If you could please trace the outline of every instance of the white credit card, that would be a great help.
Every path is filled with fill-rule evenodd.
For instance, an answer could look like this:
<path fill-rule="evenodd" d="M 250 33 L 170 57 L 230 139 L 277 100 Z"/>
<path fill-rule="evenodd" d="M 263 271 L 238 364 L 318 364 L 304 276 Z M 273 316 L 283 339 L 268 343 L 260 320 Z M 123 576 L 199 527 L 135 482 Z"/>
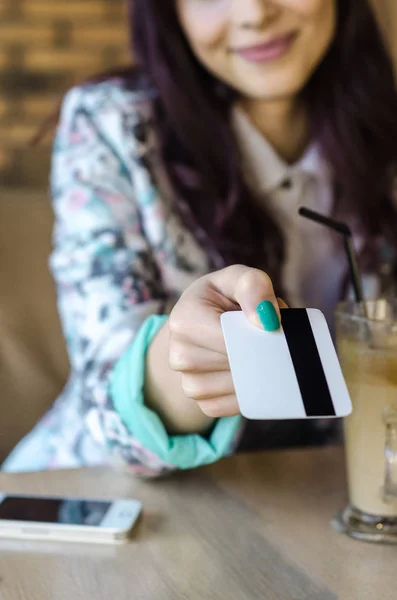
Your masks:
<path fill-rule="evenodd" d="M 248 419 L 257 420 L 272 420 L 345 417 L 352 412 L 352 405 L 336 352 L 325 317 L 320 311 L 313 309 L 286 309 L 281 311 L 282 317 L 282 328 L 276 332 L 267 332 L 252 325 L 243 312 L 230 312 L 222 314 L 221 321 L 227 349 L 231 371 L 241 414 Z"/>

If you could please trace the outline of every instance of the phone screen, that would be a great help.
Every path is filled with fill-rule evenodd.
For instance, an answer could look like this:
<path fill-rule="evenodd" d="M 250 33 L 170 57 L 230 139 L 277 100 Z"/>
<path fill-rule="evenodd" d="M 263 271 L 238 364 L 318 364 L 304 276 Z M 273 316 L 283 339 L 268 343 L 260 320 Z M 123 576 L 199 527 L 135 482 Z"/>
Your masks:
<path fill-rule="evenodd" d="M 66 499 L 23 497 L 6 496 L 4 500 L 0 503 L 0 520 L 6 520 L 51 523 L 70 525 L 90 526 L 92 527 L 99 526 L 108 510 L 111 506 L 111 502 Z"/>

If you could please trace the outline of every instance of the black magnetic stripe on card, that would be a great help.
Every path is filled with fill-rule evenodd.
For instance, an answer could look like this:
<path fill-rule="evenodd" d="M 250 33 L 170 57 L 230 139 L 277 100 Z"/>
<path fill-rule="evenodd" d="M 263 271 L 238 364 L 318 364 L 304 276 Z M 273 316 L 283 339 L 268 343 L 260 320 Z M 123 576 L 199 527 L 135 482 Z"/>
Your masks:
<path fill-rule="evenodd" d="M 287 309 L 281 311 L 282 319 L 282 324 L 297 378 L 307 417 L 337 416 L 335 410 L 315 339 L 306 309 Z"/>

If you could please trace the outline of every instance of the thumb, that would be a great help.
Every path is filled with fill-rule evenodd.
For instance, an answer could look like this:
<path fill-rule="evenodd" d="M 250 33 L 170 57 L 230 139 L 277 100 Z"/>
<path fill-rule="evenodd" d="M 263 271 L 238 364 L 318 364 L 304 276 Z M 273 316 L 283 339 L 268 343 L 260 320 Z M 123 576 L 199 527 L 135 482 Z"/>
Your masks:
<path fill-rule="evenodd" d="M 252 323 L 256 326 L 264 329 L 268 331 L 277 331 L 280 327 L 280 308 L 287 308 L 287 305 L 281 300 L 276 298 L 270 277 L 263 271 L 241 265 L 234 265 L 221 270 L 210 275 L 211 284 L 215 287 L 220 294 L 234 304 L 238 304 Z"/>
<path fill-rule="evenodd" d="M 277 331 L 280 327 L 281 320 L 280 307 L 287 306 L 276 298 L 272 282 L 269 276 L 262 271 L 255 269 L 249 269 L 237 279 L 235 291 L 235 299 L 241 307 L 245 314 L 254 325 L 268 331 Z"/>

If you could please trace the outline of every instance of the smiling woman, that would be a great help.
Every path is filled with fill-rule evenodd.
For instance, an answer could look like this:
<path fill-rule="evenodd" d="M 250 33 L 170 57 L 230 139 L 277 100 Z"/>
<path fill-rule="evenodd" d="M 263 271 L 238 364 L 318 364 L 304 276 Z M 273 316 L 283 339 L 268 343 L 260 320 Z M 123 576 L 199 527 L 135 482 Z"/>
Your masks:
<path fill-rule="evenodd" d="M 367 0 L 130 0 L 130 26 L 139 67 L 74 88 L 65 98 L 54 148 L 52 187 L 56 224 L 52 261 L 72 369 L 69 383 L 55 405 L 4 464 L 10 470 L 122 462 L 137 473 L 154 474 L 211 463 L 236 448 L 244 430 L 244 447 L 322 443 L 334 433 L 321 422 L 259 423 L 256 437 L 241 419 L 220 324 L 221 313 L 241 308 L 255 326 L 274 331 L 279 327 L 283 295 L 291 306 L 320 308 L 332 323 L 334 306 L 345 293 L 347 265 L 336 238 L 297 216 L 300 204 L 329 215 L 333 213 L 351 225 L 364 273 L 377 283 L 379 260 L 397 255 L 397 215 L 394 196 L 397 161 L 397 104 L 392 65 Z M 263 389 L 263 403 L 274 402 L 269 390 Z"/>
<path fill-rule="evenodd" d="M 181 25 L 190 45 L 199 61 L 211 72 L 247 97 L 264 100 L 289 98 L 300 92 L 327 52 L 335 34 L 336 24 L 336 2 L 332 0 L 289 0 L 278 2 L 247 0 L 243 3 L 230 0 L 177 0 L 177 7 Z"/>

